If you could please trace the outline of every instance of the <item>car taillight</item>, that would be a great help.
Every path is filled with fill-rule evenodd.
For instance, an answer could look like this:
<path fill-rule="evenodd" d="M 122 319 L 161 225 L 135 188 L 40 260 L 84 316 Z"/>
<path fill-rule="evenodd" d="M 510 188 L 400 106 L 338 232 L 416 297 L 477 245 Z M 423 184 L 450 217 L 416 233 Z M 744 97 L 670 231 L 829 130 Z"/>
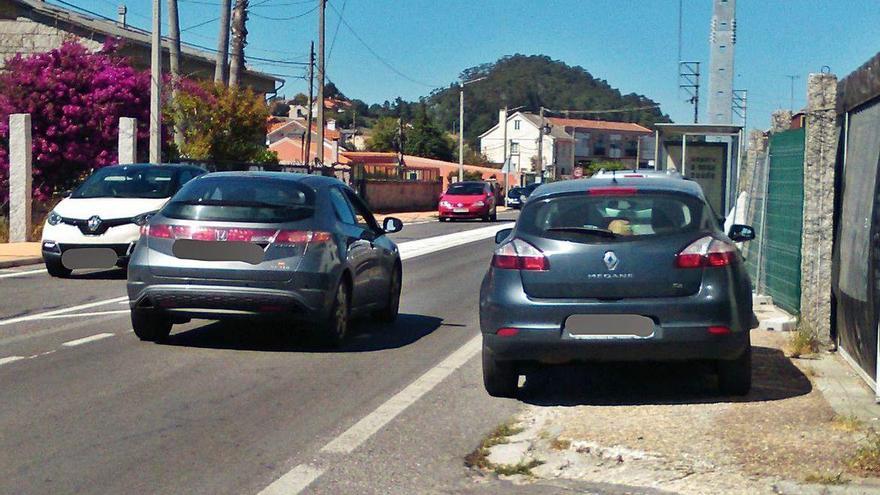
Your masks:
<path fill-rule="evenodd" d="M 530 271 L 544 271 L 549 270 L 550 266 L 549 259 L 537 248 L 521 239 L 515 239 L 497 248 L 492 260 L 492 266 L 501 269 L 514 269 Z"/>
<path fill-rule="evenodd" d="M 627 196 L 637 194 L 638 190 L 636 188 L 628 187 L 595 187 L 587 190 L 587 194 L 593 196 Z"/>
<path fill-rule="evenodd" d="M 230 227 L 192 227 L 176 225 L 172 226 L 161 225 L 149 225 L 142 227 L 141 232 L 151 237 L 170 239 L 183 239 L 209 241 L 227 241 L 280 244 L 303 244 L 328 241 L 332 239 L 330 232 L 316 231 L 286 230 Z"/>
<path fill-rule="evenodd" d="M 676 266 L 679 268 L 688 268 L 721 267 L 735 264 L 738 260 L 736 247 L 726 242 L 714 238 L 710 236 L 706 236 L 695 241 L 689 245 L 676 256 Z"/>

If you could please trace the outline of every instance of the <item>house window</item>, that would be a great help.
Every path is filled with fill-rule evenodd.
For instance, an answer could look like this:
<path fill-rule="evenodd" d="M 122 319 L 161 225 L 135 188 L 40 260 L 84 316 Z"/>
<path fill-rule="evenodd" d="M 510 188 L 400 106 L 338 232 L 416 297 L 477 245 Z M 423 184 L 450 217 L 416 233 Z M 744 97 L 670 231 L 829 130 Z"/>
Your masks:
<path fill-rule="evenodd" d="M 514 120 L 514 130 L 520 130 L 521 125 L 521 121 L 519 120 Z"/>
<path fill-rule="evenodd" d="M 513 155 L 518 155 L 519 153 L 519 143 L 517 142 L 511 142 L 510 145 L 510 154 Z"/>

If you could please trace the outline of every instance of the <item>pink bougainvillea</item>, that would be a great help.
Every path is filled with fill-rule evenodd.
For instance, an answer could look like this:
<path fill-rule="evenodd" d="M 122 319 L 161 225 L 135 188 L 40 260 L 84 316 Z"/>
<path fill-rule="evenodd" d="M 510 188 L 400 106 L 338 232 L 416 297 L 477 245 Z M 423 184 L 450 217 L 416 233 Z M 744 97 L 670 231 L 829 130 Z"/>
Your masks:
<path fill-rule="evenodd" d="M 91 169 L 114 164 L 117 159 L 118 125 L 120 116 L 138 118 L 139 151 L 146 152 L 149 136 L 148 129 L 150 81 L 148 73 L 136 71 L 123 58 L 116 56 L 117 46 L 108 42 L 101 51 L 92 52 L 77 42 L 67 42 L 57 49 L 25 57 L 18 55 L 7 61 L 5 70 L 0 76 L 0 182 L 0 203 L 8 194 L 8 162 L 9 114 L 30 112 L 32 125 L 34 197 L 43 200 L 54 191 L 67 187 Z"/>

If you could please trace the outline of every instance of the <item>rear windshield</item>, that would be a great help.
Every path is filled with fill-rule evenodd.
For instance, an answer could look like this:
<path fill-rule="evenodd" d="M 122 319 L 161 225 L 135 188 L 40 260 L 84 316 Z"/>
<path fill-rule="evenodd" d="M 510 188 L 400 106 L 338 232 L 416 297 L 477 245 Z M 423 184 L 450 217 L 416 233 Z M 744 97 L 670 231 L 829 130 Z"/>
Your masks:
<path fill-rule="evenodd" d="M 675 234 L 710 228 L 710 223 L 702 201 L 685 195 L 656 193 L 642 193 L 629 196 L 593 196 L 580 193 L 576 195 L 557 196 L 528 203 L 521 217 L 517 228 L 523 232 L 536 236 L 583 242 L 633 239 L 647 236 Z"/>
<path fill-rule="evenodd" d="M 451 185 L 445 194 L 452 195 L 480 195 L 485 194 L 485 187 L 483 184 L 475 183 L 462 183 Z"/>
<path fill-rule="evenodd" d="M 316 193 L 309 188 L 291 181 L 265 178 L 219 177 L 208 177 L 193 180 L 181 189 L 162 210 L 162 214 L 170 218 L 211 221 L 223 221 L 269 223 L 276 223 L 300 220 L 313 216 Z"/>
<path fill-rule="evenodd" d="M 171 197 L 175 186 L 177 170 L 166 167 L 107 167 L 98 170 L 70 195 L 74 198 L 144 198 L 155 199 Z"/>

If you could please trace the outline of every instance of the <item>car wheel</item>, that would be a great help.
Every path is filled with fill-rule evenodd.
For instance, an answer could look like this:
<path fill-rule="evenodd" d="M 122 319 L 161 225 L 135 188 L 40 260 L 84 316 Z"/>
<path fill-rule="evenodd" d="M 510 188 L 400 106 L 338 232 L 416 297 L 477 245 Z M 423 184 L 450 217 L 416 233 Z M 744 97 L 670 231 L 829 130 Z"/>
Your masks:
<path fill-rule="evenodd" d="M 327 318 L 319 328 L 323 342 L 332 347 L 340 347 L 344 342 L 347 336 L 350 322 L 350 312 L 349 291 L 347 283 L 344 281 L 338 285 L 333 305 Z"/>
<path fill-rule="evenodd" d="M 489 395 L 495 397 L 510 398 L 514 398 L 517 392 L 519 375 L 514 362 L 496 360 L 489 349 L 484 346 L 482 349 L 482 366 L 484 387 Z"/>
<path fill-rule="evenodd" d="M 439 221 L 442 222 L 446 222 L 448 219 L 444 217 L 439 217 Z"/>
<path fill-rule="evenodd" d="M 168 318 L 150 311 L 137 310 L 131 310 L 131 321 L 133 330 L 135 334 L 140 340 L 158 342 L 162 341 L 168 337 L 173 325 L 172 321 Z"/>
<path fill-rule="evenodd" d="M 495 222 L 497 221 L 497 210 L 493 210 L 490 217 L 490 221 Z"/>
<path fill-rule="evenodd" d="M 397 319 L 399 312 L 399 306 L 402 281 L 401 268 L 395 265 L 392 274 L 389 286 L 389 292 L 387 302 L 384 308 L 375 313 L 375 319 L 382 322 L 391 323 Z"/>
<path fill-rule="evenodd" d="M 46 260 L 45 263 L 46 269 L 50 276 L 55 277 L 62 278 L 66 278 L 70 276 L 72 272 L 72 270 L 65 267 L 60 259 L 58 260 Z"/>
<path fill-rule="evenodd" d="M 720 392 L 726 395 L 745 395 L 749 392 L 751 385 L 751 346 L 748 346 L 744 352 L 738 357 L 732 360 L 718 360 L 717 367 Z"/>

